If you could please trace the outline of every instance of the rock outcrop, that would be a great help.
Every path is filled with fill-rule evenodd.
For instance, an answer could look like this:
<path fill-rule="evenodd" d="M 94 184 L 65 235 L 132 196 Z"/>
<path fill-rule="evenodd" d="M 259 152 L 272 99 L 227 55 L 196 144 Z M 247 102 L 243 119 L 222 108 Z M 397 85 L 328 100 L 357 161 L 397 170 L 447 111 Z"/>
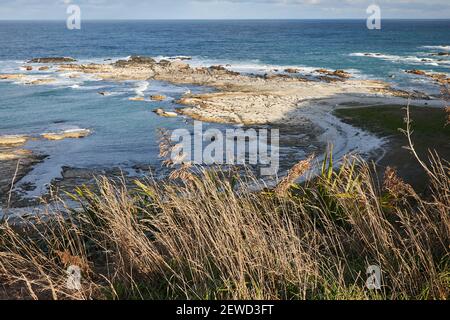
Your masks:
<path fill-rule="evenodd" d="M 164 111 L 164 110 L 159 108 L 152 111 L 154 112 L 154 113 L 160 116 L 165 117 L 177 117 L 178 115 L 177 113 L 173 112 Z"/>
<path fill-rule="evenodd" d="M 153 95 L 149 97 L 151 98 L 150 99 L 153 101 L 163 101 L 167 98 L 163 95 Z"/>
<path fill-rule="evenodd" d="M 27 85 L 44 85 L 52 83 L 56 81 L 56 79 L 50 78 L 46 78 L 44 79 L 40 79 L 32 80 L 24 83 Z"/>
<path fill-rule="evenodd" d="M 132 101 L 145 101 L 145 98 L 141 96 L 137 96 L 135 97 L 130 97 L 129 100 Z"/>
<path fill-rule="evenodd" d="M 374 91 L 380 94 L 387 96 L 391 96 L 405 99 L 422 100 L 431 100 L 431 97 L 424 93 L 416 91 L 408 91 L 395 89 L 388 87 L 383 87 L 385 88 L 380 88 L 374 89 Z"/>
<path fill-rule="evenodd" d="M 288 68 L 284 70 L 284 72 L 292 74 L 299 73 L 300 71 L 299 69 L 295 68 Z"/>
<path fill-rule="evenodd" d="M 26 76 L 23 74 L 0 74 L 0 80 L 18 80 L 23 78 Z"/>
<path fill-rule="evenodd" d="M 314 71 L 317 73 L 318 73 L 333 77 L 336 77 L 340 79 L 347 79 L 351 78 L 351 74 L 348 73 L 343 70 L 337 70 L 333 71 L 325 69 L 319 69 Z"/>
<path fill-rule="evenodd" d="M 228 69 L 221 65 L 217 65 L 209 67 L 193 67 L 181 60 L 166 60 L 156 61 L 151 58 L 136 56 L 126 60 L 122 60 L 114 63 L 78 65 L 74 64 L 63 64 L 59 66 L 59 71 L 70 72 L 80 72 L 92 74 L 101 79 L 112 81 L 137 80 L 151 80 L 164 81 L 179 85 L 199 85 L 214 88 L 217 92 L 196 95 L 186 94 L 178 102 L 186 107 L 179 112 L 194 118 L 212 122 L 238 123 L 249 124 L 277 124 L 294 125 L 301 120 L 301 113 L 297 110 L 300 102 L 311 101 L 327 103 L 333 99 L 340 102 L 344 101 L 355 101 L 359 99 L 375 99 L 387 101 L 395 98 L 397 103 L 403 103 L 399 98 L 417 97 L 418 99 L 427 98 L 419 93 L 402 92 L 392 89 L 388 83 L 365 80 L 351 80 L 351 74 L 343 70 L 334 70 L 320 69 L 307 78 L 285 73 L 281 74 L 257 75 L 242 74 Z M 135 101 L 145 101 L 144 97 L 138 96 L 129 99 Z"/>
<path fill-rule="evenodd" d="M 450 56 L 450 52 L 440 52 L 436 53 L 433 53 L 430 55 L 435 56 Z"/>
<path fill-rule="evenodd" d="M 114 67 L 125 68 L 134 66 L 147 65 L 152 65 L 156 63 L 156 62 L 153 58 L 140 56 L 132 56 L 130 59 L 126 60 L 120 60 L 114 63 Z"/>
<path fill-rule="evenodd" d="M 68 138 L 73 139 L 77 139 L 86 137 L 91 134 L 91 131 L 87 129 L 76 129 L 72 130 L 67 130 L 62 132 L 56 133 L 45 133 L 40 136 L 45 139 L 50 140 L 54 140 L 56 141 L 66 139 Z"/>
<path fill-rule="evenodd" d="M 439 84 L 445 86 L 450 85 L 450 79 L 446 74 L 438 73 L 428 73 L 424 71 L 420 70 L 407 70 L 404 72 L 411 74 L 427 77 L 435 81 Z"/>
<path fill-rule="evenodd" d="M 171 57 L 168 59 L 173 60 L 192 60 L 192 57 L 188 56 L 174 56 L 176 57 Z"/>
<path fill-rule="evenodd" d="M 23 149 L 17 149 L 17 146 L 23 144 L 21 140 L 20 143 L 15 145 L 0 145 L 0 206 L 4 206 L 17 207 L 29 205 L 28 201 L 24 200 L 21 195 L 11 188 L 12 184 L 17 185 L 23 177 L 25 177 L 32 169 L 35 165 L 43 161 L 46 156 L 34 154 L 32 151 Z"/>
<path fill-rule="evenodd" d="M 414 69 L 412 70 L 407 70 L 406 73 L 417 75 L 422 75 L 422 76 L 426 75 L 426 72 L 421 70 Z"/>
<path fill-rule="evenodd" d="M 28 139 L 28 137 L 23 135 L 6 135 L 4 136 L 0 136 L 0 146 L 17 146 L 22 145 L 26 143 Z"/>
<path fill-rule="evenodd" d="M 76 62 L 77 60 L 70 57 L 45 57 L 41 58 L 35 58 L 27 62 L 30 63 L 61 63 Z"/>
<path fill-rule="evenodd" d="M 17 150 L 13 150 L 5 152 L 0 152 L 0 161 L 6 161 L 22 159 L 30 156 L 33 153 L 29 150 L 21 149 L 15 149 Z"/>

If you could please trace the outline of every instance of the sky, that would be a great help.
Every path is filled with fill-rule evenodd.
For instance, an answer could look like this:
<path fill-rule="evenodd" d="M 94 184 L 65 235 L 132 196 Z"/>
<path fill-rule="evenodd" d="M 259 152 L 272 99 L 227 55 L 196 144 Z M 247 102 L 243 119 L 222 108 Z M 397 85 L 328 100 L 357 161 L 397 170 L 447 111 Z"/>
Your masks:
<path fill-rule="evenodd" d="M 376 4 L 380 7 L 382 18 L 421 19 L 450 19 L 450 0 L 0 0 L 0 20 L 65 20 L 68 15 L 66 11 L 69 4 L 76 4 L 81 8 L 81 18 L 86 20 L 95 19 L 340 19 L 344 18 L 365 19 L 370 15 L 366 13 L 367 7 L 372 4 Z"/>

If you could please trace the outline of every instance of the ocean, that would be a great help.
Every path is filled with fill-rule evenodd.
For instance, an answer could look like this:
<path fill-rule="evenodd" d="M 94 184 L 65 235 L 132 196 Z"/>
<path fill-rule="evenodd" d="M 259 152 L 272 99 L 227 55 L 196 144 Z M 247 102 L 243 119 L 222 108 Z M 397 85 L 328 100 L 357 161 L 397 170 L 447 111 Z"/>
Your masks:
<path fill-rule="evenodd" d="M 432 55 L 441 52 L 450 52 L 450 20 L 383 20 L 381 30 L 367 30 L 365 20 L 253 20 L 237 21 L 83 21 L 81 30 L 68 30 L 64 22 L 28 22 L 0 21 L 0 73 L 26 72 L 19 69 L 29 60 L 36 57 L 69 56 L 85 63 L 121 59 L 134 55 L 157 57 L 191 56 L 190 64 L 208 66 L 217 64 L 226 65 L 237 71 L 262 74 L 274 68 L 299 67 L 306 71 L 320 68 L 343 69 L 350 72 L 357 78 L 385 80 L 402 89 L 427 91 L 436 94 L 440 89 L 428 80 L 404 73 L 406 69 L 417 69 L 446 73 L 450 73 L 450 57 Z M 203 92 L 211 89 L 192 86 L 183 86 L 153 81 L 101 82 L 89 77 L 73 78 L 66 74 L 50 70 L 39 73 L 41 77 L 57 77 L 57 82 L 42 86 L 29 86 L 9 81 L 0 81 L 0 135 L 24 134 L 34 136 L 47 132 L 85 128 L 92 130 L 93 134 L 85 139 L 69 139 L 58 141 L 28 141 L 26 148 L 50 156 L 41 164 L 37 165 L 24 181 L 36 184 L 38 194 L 54 178 L 60 176 L 62 166 L 83 167 L 106 167 L 117 166 L 126 169 L 138 164 L 146 164 L 160 168 L 158 128 L 172 129 L 191 126 L 190 120 L 183 118 L 162 118 L 154 114 L 151 107 L 127 100 L 130 96 L 160 94 L 171 98 L 157 105 L 169 110 L 176 107 L 173 101 L 181 97 L 186 91 Z M 292 149 L 286 150 L 286 165 L 300 159 L 305 153 L 299 148 L 293 156 Z M 99 91 L 113 92 L 111 96 L 105 97 L 98 95 Z M 213 127 L 226 128 L 225 124 Z"/>

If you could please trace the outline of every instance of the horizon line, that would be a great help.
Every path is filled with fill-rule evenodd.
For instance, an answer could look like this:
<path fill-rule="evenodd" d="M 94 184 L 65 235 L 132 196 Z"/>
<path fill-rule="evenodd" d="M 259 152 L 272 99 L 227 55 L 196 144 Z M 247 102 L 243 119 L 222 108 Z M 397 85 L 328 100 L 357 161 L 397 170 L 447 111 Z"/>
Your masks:
<path fill-rule="evenodd" d="M 367 18 L 150 18 L 146 19 L 136 18 L 110 18 L 106 19 L 100 18 L 81 19 L 83 21 L 151 21 L 252 21 L 250 20 L 257 21 L 322 21 L 326 20 L 333 21 L 352 20 L 359 21 L 365 21 Z M 67 20 L 57 18 L 59 19 L 0 19 L 0 22 L 17 22 L 21 21 L 28 22 L 64 22 Z M 414 21 L 445 21 L 450 20 L 450 16 L 449 18 L 384 18 L 381 20 L 391 20 Z"/>

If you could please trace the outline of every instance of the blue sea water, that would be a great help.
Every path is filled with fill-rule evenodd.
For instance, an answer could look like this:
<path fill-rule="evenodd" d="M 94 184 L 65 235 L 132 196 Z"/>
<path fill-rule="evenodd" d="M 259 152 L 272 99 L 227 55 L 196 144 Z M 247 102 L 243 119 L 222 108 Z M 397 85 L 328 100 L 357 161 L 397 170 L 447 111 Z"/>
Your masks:
<path fill-rule="evenodd" d="M 63 55 L 86 59 L 135 55 L 165 56 L 186 55 L 207 59 L 233 62 L 280 65 L 297 65 L 328 68 L 357 69 L 364 74 L 382 77 L 403 67 L 421 66 L 437 71 L 449 71 L 449 63 L 440 62 L 422 63 L 413 59 L 420 56 L 427 58 L 432 46 L 446 46 L 448 52 L 450 43 L 450 20 L 429 21 L 407 20 L 383 20 L 382 30 L 367 30 L 365 20 L 315 20 L 303 21 L 291 20 L 283 21 L 271 20 L 257 21 L 133 21 L 83 22 L 81 30 L 67 30 L 64 22 L 0 22 L 0 60 L 20 60 L 38 56 Z M 382 53 L 389 56 L 385 59 L 369 60 L 350 55 L 354 53 Z"/>
<path fill-rule="evenodd" d="M 34 57 L 69 56 L 84 62 L 98 62 L 135 55 L 143 55 L 156 57 L 191 56 L 193 65 L 229 64 L 239 71 L 262 73 L 277 67 L 296 66 L 312 70 L 318 68 L 345 69 L 362 78 L 384 79 L 402 88 L 425 90 L 435 94 L 439 89 L 426 80 L 405 74 L 403 70 L 417 68 L 438 72 L 450 73 L 450 57 L 431 55 L 438 52 L 450 52 L 450 20 L 383 20 L 382 30 L 367 30 L 365 21 L 353 20 L 285 20 L 242 21 L 83 21 L 81 30 L 67 30 L 64 22 L 24 22 L 0 21 L 0 73 L 16 73 L 26 61 Z M 205 88 L 179 86 L 156 82 L 129 82 L 122 84 L 95 81 L 89 78 L 73 79 L 64 74 L 49 72 L 48 76 L 57 77 L 57 83 L 44 86 L 27 86 L 0 80 L 0 135 L 19 134 L 38 135 L 42 133 L 75 128 L 89 128 L 95 133 L 86 139 L 53 142 L 31 141 L 26 147 L 50 155 L 44 165 L 36 167 L 29 178 L 43 183 L 49 176 L 57 176 L 63 165 L 81 167 L 122 165 L 127 167 L 139 162 L 159 166 L 157 128 L 171 129 L 187 126 L 189 121 L 183 118 L 169 119 L 157 117 L 147 103 L 128 102 L 128 98 L 143 90 L 145 95 L 164 94 L 173 99 L 179 98 L 186 90 L 201 91 Z M 153 106 L 172 109 L 176 106 L 170 100 Z M 98 91 L 111 91 L 116 94 L 105 98 L 99 95 Z"/>

